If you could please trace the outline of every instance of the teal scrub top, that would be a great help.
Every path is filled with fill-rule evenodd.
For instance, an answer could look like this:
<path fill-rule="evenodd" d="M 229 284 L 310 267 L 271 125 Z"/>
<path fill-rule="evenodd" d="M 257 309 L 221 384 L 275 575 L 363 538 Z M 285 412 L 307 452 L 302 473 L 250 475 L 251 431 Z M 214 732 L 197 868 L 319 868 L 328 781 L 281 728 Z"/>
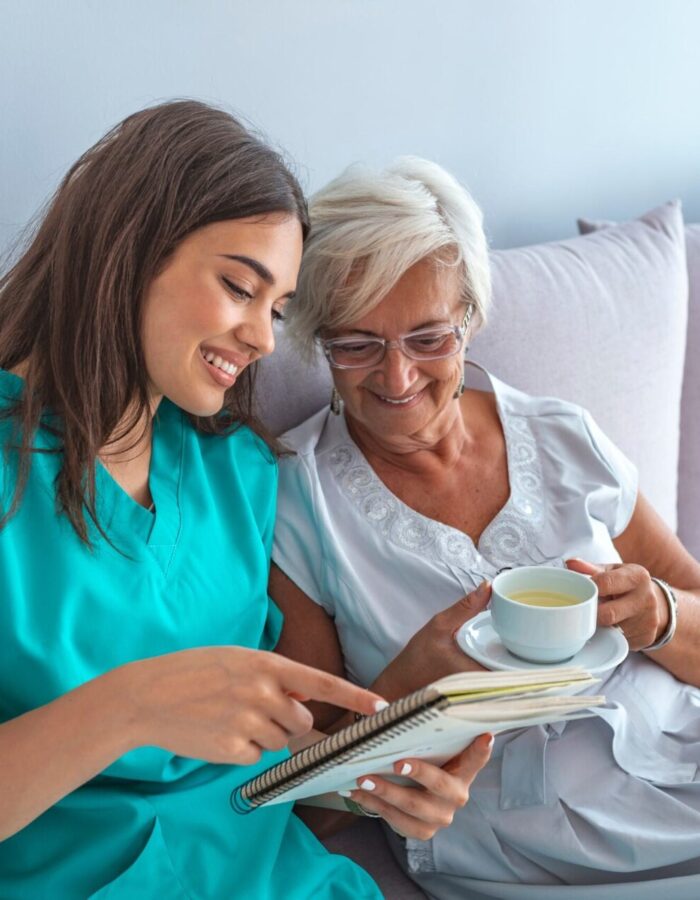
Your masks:
<path fill-rule="evenodd" d="M 199 434 L 179 408 L 163 400 L 154 421 L 150 484 L 155 512 L 140 507 L 100 466 L 97 473 L 98 513 L 113 546 L 90 525 L 92 550 L 80 541 L 65 516 L 56 514 L 54 485 L 61 454 L 34 454 L 22 505 L 0 534 L 0 722 L 49 702 L 82 683 L 129 661 L 199 646 L 228 644 L 270 650 L 278 639 L 283 617 L 266 594 L 277 479 L 277 464 L 265 444 L 246 427 L 224 437 Z M 73 792 L 0 846 L 0 896 L 3 900 L 155 898 L 248 898 L 278 900 L 382 897 L 371 878 L 347 859 L 329 854 L 285 803 L 241 816 L 231 808 L 229 798 L 234 787 L 285 756 L 285 752 L 264 754 L 258 765 L 247 767 L 216 765 L 181 757 L 156 747 L 141 747 L 121 757 L 97 777 Z M 5 409 L 25 386 L 20 378 L 0 370 L 0 407 Z M 5 510 L 12 495 L 15 467 L 11 456 L 3 461 L 1 490 Z M 0 421 L 0 442 L 7 447 L 12 425 Z M 50 448 L 55 438 L 40 432 L 34 444 Z"/>

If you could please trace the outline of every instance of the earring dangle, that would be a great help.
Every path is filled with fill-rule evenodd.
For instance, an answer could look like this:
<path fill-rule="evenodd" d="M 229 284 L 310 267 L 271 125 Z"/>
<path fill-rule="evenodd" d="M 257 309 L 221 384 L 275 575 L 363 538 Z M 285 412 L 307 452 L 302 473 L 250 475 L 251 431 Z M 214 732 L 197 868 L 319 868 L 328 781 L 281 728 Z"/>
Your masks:
<path fill-rule="evenodd" d="M 336 388 L 334 386 L 332 393 L 330 404 L 330 408 L 331 412 L 335 415 L 339 415 L 341 411 L 341 399 L 339 394 Z"/>
<path fill-rule="evenodd" d="M 459 383 L 453 395 L 453 399 L 459 399 L 464 392 L 465 388 L 465 384 L 464 373 L 462 373 Z"/>

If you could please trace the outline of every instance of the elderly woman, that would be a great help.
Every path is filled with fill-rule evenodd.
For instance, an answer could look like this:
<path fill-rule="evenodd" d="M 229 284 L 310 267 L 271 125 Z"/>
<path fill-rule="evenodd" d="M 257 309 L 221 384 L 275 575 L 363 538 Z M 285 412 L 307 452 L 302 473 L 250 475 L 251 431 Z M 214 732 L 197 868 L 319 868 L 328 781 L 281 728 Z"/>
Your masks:
<path fill-rule="evenodd" d="M 380 176 L 354 169 L 327 186 L 311 202 L 312 229 L 298 288 L 305 301 L 290 317 L 290 329 L 303 351 L 320 342 L 334 377 L 331 405 L 285 435 L 293 454 L 283 460 L 271 592 L 287 616 L 281 651 L 320 666 L 394 698 L 446 672 L 477 666 L 454 644 L 454 630 L 488 604 L 488 583 L 501 568 L 522 565 L 566 565 L 592 576 L 600 590 L 599 625 L 618 625 L 632 651 L 623 663 L 605 673 L 599 689 L 610 701 L 595 717 L 548 728 L 534 728 L 498 737 L 492 760 L 475 780 L 469 805 L 457 812 L 451 827 L 427 841 L 389 837 L 406 871 L 432 896 L 441 898 L 700 897 L 700 568 L 637 490 L 636 470 L 583 409 L 564 401 L 527 396 L 463 359 L 469 342 L 485 321 L 490 292 L 489 265 L 480 212 L 464 189 L 434 163 L 404 158 Z M 382 782 L 353 794 L 367 811 L 383 815 L 390 786 Z M 319 712 L 325 726 L 341 714 L 327 708 Z"/>

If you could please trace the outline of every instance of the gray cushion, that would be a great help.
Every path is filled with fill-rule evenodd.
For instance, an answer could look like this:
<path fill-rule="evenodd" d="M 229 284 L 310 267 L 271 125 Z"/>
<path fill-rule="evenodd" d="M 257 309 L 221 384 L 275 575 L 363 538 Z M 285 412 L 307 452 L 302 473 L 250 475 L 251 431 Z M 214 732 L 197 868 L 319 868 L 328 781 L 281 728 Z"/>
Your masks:
<path fill-rule="evenodd" d="M 301 361 L 286 337 L 283 328 L 277 327 L 276 334 L 276 349 L 272 355 L 262 360 L 260 364 L 256 391 L 260 417 L 273 434 L 278 435 L 303 421 L 330 401 L 332 384 L 329 368 L 324 357 L 320 356 L 315 365 L 308 365 Z"/>

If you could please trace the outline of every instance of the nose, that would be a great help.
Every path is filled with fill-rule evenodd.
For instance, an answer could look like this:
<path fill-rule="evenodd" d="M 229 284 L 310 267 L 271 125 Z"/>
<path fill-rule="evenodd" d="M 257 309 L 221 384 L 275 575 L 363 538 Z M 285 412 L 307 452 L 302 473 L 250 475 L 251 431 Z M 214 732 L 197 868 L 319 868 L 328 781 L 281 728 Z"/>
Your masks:
<path fill-rule="evenodd" d="M 235 330 L 237 339 L 253 349 L 257 357 L 266 356 L 273 352 L 275 345 L 271 314 L 268 309 L 254 309 L 250 306 L 248 312 L 248 316 Z"/>
<path fill-rule="evenodd" d="M 406 356 L 398 347 L 386 348 L 385 355 L 378 372 L 380 384 L 392 395 L 399 396 L 407 390 L 416 380 L 415 361 Z"/>

